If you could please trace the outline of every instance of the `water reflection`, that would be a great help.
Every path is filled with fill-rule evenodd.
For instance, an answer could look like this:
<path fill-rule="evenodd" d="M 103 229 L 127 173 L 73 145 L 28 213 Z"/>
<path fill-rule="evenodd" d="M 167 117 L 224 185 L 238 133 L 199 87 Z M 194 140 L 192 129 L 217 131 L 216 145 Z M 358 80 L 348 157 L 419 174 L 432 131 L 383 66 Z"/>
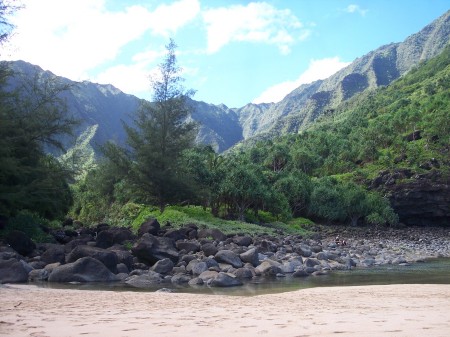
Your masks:
<path fill-rule="evenodd" d="M 119 283 L 109 283 L 105 284 L 99 283 L 79 284 L 39 283 L 38 285 L 43 287 L 64 289 L 101 290 L 149 292 L 150 291 L 155 291 L 164 287 L 176 292 L 185 293 L 214 294 L 237 296 L 252 296 L 273 293 L 285 292 L 314 287 L 352 286 L 373 285 L 402 284 L 450 284 L 450 259 L 437 259 L 428 262 L 411 264 L 407 266 L 383 266 L 366 269 L 359 269 L 348 271 L 335 271 L 327 275 L 319 276 L 312 276 L 304 278 L 295 278 L 288 276 L 281 278 L 257 278 L 248 282 L 241 287 L 225 288 L 210 288 L 205 286 L 193 287 L 188 286 L 184 287 L 175 287 L 171 284 L 165 284 L 151 288 L 141 289 L 132 287 Z"/>

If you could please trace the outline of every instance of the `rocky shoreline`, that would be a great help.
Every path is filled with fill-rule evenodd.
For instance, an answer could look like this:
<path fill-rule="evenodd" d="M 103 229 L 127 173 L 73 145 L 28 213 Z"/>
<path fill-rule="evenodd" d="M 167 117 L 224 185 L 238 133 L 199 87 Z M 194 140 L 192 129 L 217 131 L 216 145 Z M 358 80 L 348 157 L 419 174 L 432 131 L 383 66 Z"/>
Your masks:
<path fill-rule="evenodd" d="M 172 286 L 213 287 L 229 287 L 243 285 L 246 281 L 266 277 L 282 277 L 288 275 L 295 277 L 307 277 L 324 275 L 336 270 L 344 270 L 390 264 L 401 265 L 423 261 L 431 258 L 450 257 L 450 229 L 443 227 L 436 228 L 412 227 L 401 229 L 380 228 L 316 227 L 315 231 L 308 239 L 297 235 L 279 236 L 261 235 L 253 237 L 246 235 L 226 235 L 216 229 L 200 229 L 195 225 L 188 225 L 180 229 L 162 226 L 154 219 L 142 224 L 136 236 L 127 228 L 114 228 L 104 224 L 91 228 L 80 228 L 76 230 L 56 231 L 52 233 L 59 244 L 36 244 L 22 232 L 12 231 L 0 246 L 0 283 L 47 282 L 120 282 L 136 288 L 164 288 Z"/>

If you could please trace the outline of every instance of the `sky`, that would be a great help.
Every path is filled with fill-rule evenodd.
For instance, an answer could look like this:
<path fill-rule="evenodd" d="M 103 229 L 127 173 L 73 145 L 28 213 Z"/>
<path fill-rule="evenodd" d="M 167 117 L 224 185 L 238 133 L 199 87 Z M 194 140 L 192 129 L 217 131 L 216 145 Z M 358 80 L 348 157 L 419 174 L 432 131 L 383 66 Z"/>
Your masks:
<path fill-rule="evenodd" d="M 237 108 L 249 103 L 277 102 L 299 85 L 328 77 L 361 56 L 385 44 L 402 41 L 410 35 L 417 32 L 450 9 L 450 0 L 274 0 L 256 1 L 216 0 L 140 0 L 22 0 L 23 7 L 9 19 L 15 26 L 14 32 L 7 44 L 1 49 L 0 60 L 23 60 L 75 81 L 87 81 L 113 85 L 126 93 L 148 99 L 152 97 L 149 77 L 163 60 L 165 47 L 172 37 L 178 46 L 176 54 L 186 89 L 196 89 L 194 99 L 214 104 L 222 104 Z"/>

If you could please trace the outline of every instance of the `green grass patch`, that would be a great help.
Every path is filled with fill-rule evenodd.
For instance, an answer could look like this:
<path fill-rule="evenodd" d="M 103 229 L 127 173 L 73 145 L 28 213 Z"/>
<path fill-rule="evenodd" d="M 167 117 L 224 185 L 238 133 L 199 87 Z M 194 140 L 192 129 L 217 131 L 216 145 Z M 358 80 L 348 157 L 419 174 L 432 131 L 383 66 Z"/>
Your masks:
<path fill-rule="evenodd" d="M 194 224 L 201 228 L 216 228 L 227 234 L 233 234 L 240 233 L 252 235 L 261 234 L 265 233 L 274 235 L 281 231 L 286 234 L 293 234 L 306 235 L 309 231 L 301 226 L 302 222 L 306 225 L 313 223 L 306 219 L 300 220 L 292 224 L 270 221 L 263 226 L 257 224 L 232 220 L 227 220 L 215 217 L 211 213 L 208 209 L 204 210 L 201 206 L 168 206 L 162 214 L 156 207 L 148 206 L 143 208 L 137 217 L 133 220 L 132 225 L 133 230 L 137 231 L 140 225 L 144 222 L 155 217 L 162 226 L 169 224 L 176 229 L 188 224 Z M 261 215 L 270 218 L 266 213 Z"/>

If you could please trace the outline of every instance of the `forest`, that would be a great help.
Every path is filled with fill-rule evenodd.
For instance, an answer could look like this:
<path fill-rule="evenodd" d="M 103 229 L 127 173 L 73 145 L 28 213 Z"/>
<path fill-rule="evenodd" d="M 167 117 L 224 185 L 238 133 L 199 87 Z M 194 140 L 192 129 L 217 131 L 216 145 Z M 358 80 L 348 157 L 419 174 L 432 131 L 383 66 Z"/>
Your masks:
<path fill-rule="evenodd" d="M 124 125 L 127 135 L 127 146 L 120 146 L 111 141 L 103 145 L 100 156 L 93 167 L 86 168 L 75 159 L 63 162 L 50 155 L 49 148 L 64 148 L 59 140 L 61 135 L 70 134 L 79 122 L 69 116 L 61 94 L 69 88 L 50 79 L 43 84 L 36 80 L 11 92 L 8 87 L 9 70 L 3 66 L 0 71 L 0 209 L 2 227 L 35 230 L 35 223 L 44 223 L 48 226 L 58 226 L 66 219 L 76 220 L 88 226 L 104 222 L 121 226 L 137 226 L 148 217 L 162 218 L 174 224 L 181 224 L 180 214 L 207 217 L 209 224 L 228 222 L 246 230 L 245 223 L 295 229 L 312 222 L 350 225 L 395 226 L 399 220 L 384 190 L 370 187 L 379 172 L 408 168 L 412 175 L 434 170 L 447 179 L 449 175 L 450 112 L 450 46 L 438 57 L 421 64 L 391 85 L 357 95 L 321 117 L 305 131 L 268 140 L 240 144 L 226 153 L 217 154 L 212 147 L 195 143 L 197 125 L 189 119 L 189 110 L 186 100 L 196 92 L 183 87 L 182 68 L 177 65 L 175 42 L 171 40 L 166 47 L 166 55 L 159 67 L 159 76 L 151 77 L 151 86 L 154 92 L 152 103 L 144 102 L 134 116 L 133 125 Z"/>

